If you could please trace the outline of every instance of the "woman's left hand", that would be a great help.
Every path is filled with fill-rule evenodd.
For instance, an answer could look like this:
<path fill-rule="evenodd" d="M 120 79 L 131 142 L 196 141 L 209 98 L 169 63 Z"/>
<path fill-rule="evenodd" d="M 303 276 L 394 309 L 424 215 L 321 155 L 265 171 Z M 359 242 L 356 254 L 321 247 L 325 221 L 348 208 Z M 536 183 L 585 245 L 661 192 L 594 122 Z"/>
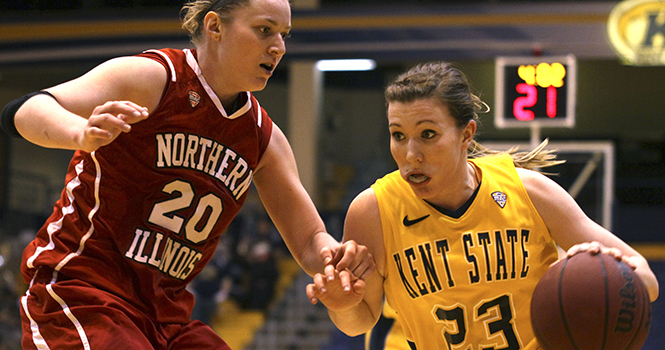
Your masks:
<path fill-rule="evenodd" d="M 326 265 L 324 269 L 325 278 L 330 281 L 340 277 L 343 287 L 347 288 L 351 286 L 353 280 L 355 280 L 357 285 L 357 280 L 364 280 L 377 268 L 374 259 L 365 246 L 360 244 L 350 239 L 334 249 L 325 246 L 320 253 Z M 339 274 L 340 271 L 346 271 L 349 273 Z"/>
<path fill-rule="evenodd" d="M 594 241 L 590 242 L 586 242 L 575 245 L 568 250 L 566 256 L 569 258 L 581 252 L 588 252 L 595 255 L 600 253 L 604 254 L 608 254 L 614 257 L 618 261 L 622 261 L 635 270 L 637 267 L 636 263 L 633 258 L 638 259 L 640 257 L 633 257 L 624 255 L 620 249 L 612 247 L 607 247 L 600 243 L 601 242 Z"/>

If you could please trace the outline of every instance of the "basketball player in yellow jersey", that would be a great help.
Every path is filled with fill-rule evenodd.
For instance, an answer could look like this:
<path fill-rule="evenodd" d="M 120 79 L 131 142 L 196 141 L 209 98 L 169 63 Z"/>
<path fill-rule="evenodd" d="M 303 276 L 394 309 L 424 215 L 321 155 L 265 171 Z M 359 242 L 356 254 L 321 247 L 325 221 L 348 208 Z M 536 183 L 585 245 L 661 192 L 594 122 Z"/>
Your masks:
<path fill-rule="evenodd" d="M 313 304 L 319 300 L 327 306 L 331 319 L 340 330 L 351 336 L 362 334 L 372 329 L 381 314 L 384 298 L 397 313 L 397 319 L 411 348 L 420 350 L 441 349 L 477 350 L 490 348 L 508 350 L 539 349 L 530 324 L 530 299 L 537 282 L 557 257 L 557 244 L 571 256 L 581 251 L 606 252 L 632 266 L 645 284 L 652 301 L 658 297 L 658 283 L 646 260 L 626 243 L 587 217 L 568 193 L 552 180 L 532 169 L 557 164 L 552 153 L 544 150 L 545 143 L 529 153 L 497 152 L 485 148 L 473 141 L 478 113 L 488 108 L 471 90 L 468 81 L 461 71 L 444 62 L 434 62 L 416 66 L 400 76 L 386 88 L 388 122 L 391 135 L 391 151 L 399 170 L 385 176 L 355 198 L 347 212 L 343 239 L 365 245 L 375 259 L 377 269 L 362 277 L 366 284 L 361 288 L 341 287 L 352 277 L 349 270 L 340 271 L 331 278 L 318 273 L 306 290 Z"/>

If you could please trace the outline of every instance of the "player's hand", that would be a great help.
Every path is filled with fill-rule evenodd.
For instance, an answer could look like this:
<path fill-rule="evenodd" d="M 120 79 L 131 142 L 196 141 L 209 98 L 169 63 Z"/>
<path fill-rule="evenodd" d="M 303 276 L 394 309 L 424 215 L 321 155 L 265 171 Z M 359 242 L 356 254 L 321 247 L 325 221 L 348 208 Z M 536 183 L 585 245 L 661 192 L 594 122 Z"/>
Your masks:
<path fill-rule="evenodd" d="M 336 311 L 340 311 L 345 310 L 357 305 L 362 301 L 364 294 L 366 285 L 364 281 L 356 277 L 348 270 L 344 270 L 340 272 L 334 271 L 334 278 L 330 279 L 325 275 L 318 273 L 313 276 L 313 283 L 306 286 L 306 291 L 308 298 L 312 304 L 316 304 L 319 299 L 329 310 Z M 353 287 L 349 288 L 341 282 L 345 280 L 350 280 Z"/>
<path fill-rule="evenodd" d="M 360 245 L 352 239 L 333 249 L 329 247 L 324 247 L 320 253 L 325 265 L 324 271 L 325 277 L 329 280 L 333 280 L 337 278 L 343 278 L 344 287 L 350 286 L 351 278 L 346 278 L 345 274 L 338 276 L 337 272 L 346 270 L 352 274 L 355 278 L 364 280 L 377 268 L 373 258 L 366 246 Z"/>
<path fill-rule="evenodd" d="M 575 245 L 568 250 L 566 254 L 568 258 L 573 256 L 581 252 L 588 252 L 594 255 L 602 253 L 603 254 L 608 254 L 614 257 L 618 261 L 622 261 L 632 268 L 634 270 L 637 266 L 633 260 L 632 257 L 624 255 L 620 249 L 612 247 L 613 248 L 607 247 L 599 242 L 595 241 L 590 242 L 586 242 Z"/>
<path fill-rule="evenodd" d="M 94 151 L 103 146 L 107 145 L 117 138 L 123 132 L 127 132 L 131 131 L 131 125 L 147 118 L 149 113 L 146 108 L 129 101 L 109 101 L 102 105 L 96 107 L 84 127 L 80 130 L 78 139 L 79 149 L 89 152 Z"/>

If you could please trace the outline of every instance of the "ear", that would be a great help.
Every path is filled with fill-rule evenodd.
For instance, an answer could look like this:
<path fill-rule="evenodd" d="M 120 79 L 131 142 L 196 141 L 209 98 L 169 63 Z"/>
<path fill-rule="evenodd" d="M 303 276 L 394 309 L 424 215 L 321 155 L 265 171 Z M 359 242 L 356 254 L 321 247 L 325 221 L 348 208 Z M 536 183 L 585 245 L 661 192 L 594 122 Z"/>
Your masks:
<path fill-rule="evenodd" d="M 463 128 L 462 132 L 463 140 L 462 140 L 465 147 L 466 148 L 468 148 L 472 140 L 477 128 L 477 124 L 476 124 L 475 120 L 472 120 L 467 123 L 467 125 Z"/>
<path fill-rule="evenodd" d="M 214 41 L 219 41 L 220 37 L 222 33 L 222 27 L 223 27 L 221 19 L 217 13 L 213 11 L 209 11 L 205 16 L 203 22 L 203 29 Z"/>

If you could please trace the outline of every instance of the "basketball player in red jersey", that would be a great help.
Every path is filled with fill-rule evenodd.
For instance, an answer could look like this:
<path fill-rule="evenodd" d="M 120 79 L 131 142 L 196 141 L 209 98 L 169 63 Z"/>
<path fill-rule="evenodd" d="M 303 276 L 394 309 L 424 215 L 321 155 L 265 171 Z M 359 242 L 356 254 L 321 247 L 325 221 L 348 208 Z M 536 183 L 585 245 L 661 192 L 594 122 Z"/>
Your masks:
<path fill-rule="evenodd" d="M 189 320 L 194 300 L 185 287 L 212 257 L 222 232 L 239 211 L 253 180 L 265 207 L 298 263 L 311 275 L 322 272 L 332 276 L 335 268 L 353 270 L 359 277 L 373 269 L 373 260 L 365 248 L 352 242 L 341 245 L 325 231 L 324 224 L 298 178 L 295 161 L 287 139 L 250 92 L 262 90 L 285 52 L 285 40 L 291 28 L 289 0 L 198 0 L 184 5 L 183 27 L 189 31 L 196 49 L 149 50 L 137 56 L 111 59 L 81 77 L 13 101 L 3 109 L 2 126 L 11 133 L 45 147 L 76 150 L 68 170 L 65 187 L 53 213 L 23 253 L 22 274 L 30 287 L 21 300 L 23 349 L 229 349 L 225 342 L 203 323 Z M 345 278 L 346 286 L 357 287 Z"/>

